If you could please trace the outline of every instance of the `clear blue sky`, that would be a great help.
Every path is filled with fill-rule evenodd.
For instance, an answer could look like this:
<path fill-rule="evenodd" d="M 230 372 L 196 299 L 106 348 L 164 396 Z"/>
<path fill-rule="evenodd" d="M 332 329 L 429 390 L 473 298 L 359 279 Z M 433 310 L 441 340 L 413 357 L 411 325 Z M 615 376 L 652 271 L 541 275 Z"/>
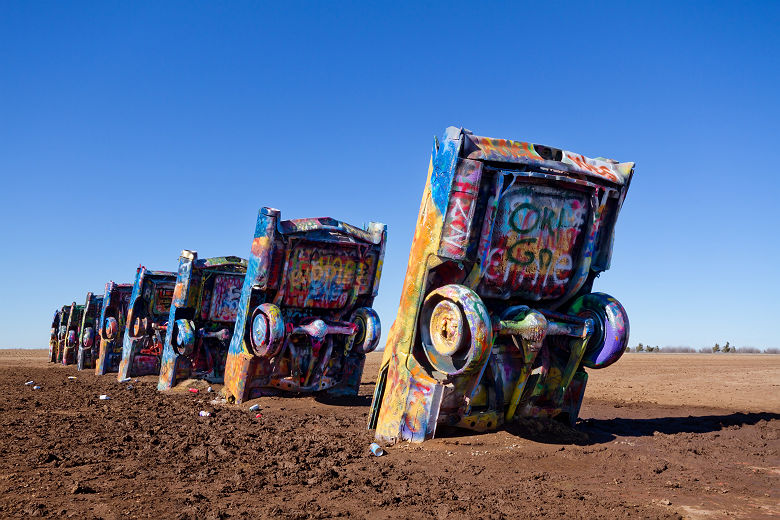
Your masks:
<path fill-rule="evenodd" d="M 597 279 L 596 288 L 620 298 L 629 312 L 633 344 L 707 346 L 728 341 L 737 346 L 778 347 L 780 238 L 778 228 L 780 110 L 779 3 L 598 2 L 389 4 L 385 5 L 234 2 L 4 2 L 0 3 L 0 288 L 0 347 L 45 347 L 53 308 L 102 289 L 106 281 L 131 282 L 137 265 L 174 270 L 181 248 L 197 249 L 202 256 L 233 254 L 247 257 L 257 209 L 264 205 L 281 208 L 283 217 L 329 216 L 357 224 L 376 219 L 390 226 L 386 263 L 376 307 L 387 332 L 395 316 L 434 134 L 452 124 L 485 136 L 514 138 L 638 164 L 617 230 L 612 269 Z"/>

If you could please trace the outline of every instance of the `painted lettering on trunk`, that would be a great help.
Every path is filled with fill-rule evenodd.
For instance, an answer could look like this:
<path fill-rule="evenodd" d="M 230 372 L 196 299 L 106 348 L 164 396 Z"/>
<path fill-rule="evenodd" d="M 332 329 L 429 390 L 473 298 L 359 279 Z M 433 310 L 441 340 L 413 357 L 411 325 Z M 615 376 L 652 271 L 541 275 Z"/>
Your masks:
<path fill-rule="evenodd" d="M 484 273 L 481 287 L 485 296 L 501 297 L 515 293 L 533 300 L 559 297 L 564 294 L 573 270 L 588 214 L 587 195 L 579 192 L 558 190 L 542 186 L 511 187 L 500 199 L 493 228 L 491 244 L 483 267 Z"/>
<path fill-rule="evenodd" d="M 342 249 L 300 246 L 295 248 L 291 255 L 287 278 L 287 287 L 285 291 L 284 304 L 293 307 L 298 307 L 338 309 L 348 305 L 353 291 L 359 291 L 361 279 L 370 271 L 367 262 L 359 257 L 357 249 Z"/>

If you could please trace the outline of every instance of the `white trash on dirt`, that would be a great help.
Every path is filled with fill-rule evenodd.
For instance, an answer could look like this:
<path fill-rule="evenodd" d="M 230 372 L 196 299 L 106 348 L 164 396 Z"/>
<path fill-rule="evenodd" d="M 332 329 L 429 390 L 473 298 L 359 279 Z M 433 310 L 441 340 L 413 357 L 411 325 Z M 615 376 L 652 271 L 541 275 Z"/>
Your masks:
<path fill-rule="evenodd" d="M 75 380 L 78 378 L 75 376 L 68 376 L 67 379 L 70 380 Z"/>
<path fill-rule="evenodd" d="M 257 411 L 260 409 L 260 405 L 259 404 L 255 404 L 249 407 L 250 412 L 251 411 Z"/>
<path fill-rule="evenodd" d="M 378 444 L 376 443 L 372 443 L 369 448 L 372 454 L 378 457 L 383 456 L 385 453 L 384 449 Z"/>
<path fill-rule="evenodd" d="M 29 386 L 34 384 L 34 381 L 32 380 L 25 382 L 25 385 Z"/>
<path fill-rule="evenodd" d="M 110 400 L 110 398 L 109 396 L 105 394 L 101 394 L 99 397 L 100 400 Z"/>
<path fill-rule="evenodd" d="M 33 390 L 40 390 L 42 387 L 38 385 L 34 386 L 33 385 Z"/>
<path fill-rule="evenodd" d="M 208 394 L 209 393 L 213 392 L 213 390 L 211 386 L 210 385 L 207 389 Z"/>
<path fill-rule="evenodd" d="M 119 379 L 119 383 L 123 383 L 131 381 L 131 378 L 129 377 L 127 377 L 120 380 Z"/>
<path fill-rule="evenodd" d="M 207 411 L 202 410 L 199 412 L 199 416 L 204 417 L 209 417 L 212 415 L 211 413 Z"/>

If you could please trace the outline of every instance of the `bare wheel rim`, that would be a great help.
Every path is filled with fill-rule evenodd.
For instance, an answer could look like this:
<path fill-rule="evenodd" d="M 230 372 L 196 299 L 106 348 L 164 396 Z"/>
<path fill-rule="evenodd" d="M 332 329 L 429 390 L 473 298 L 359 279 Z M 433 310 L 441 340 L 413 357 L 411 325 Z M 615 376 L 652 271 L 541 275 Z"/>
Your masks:
<path fill-rule="evenodd" d="M 433 309 L 429 323 L 429 330 L 431 341 L 435 350 L 441 355 L 452 356 L 456 354 L 463 347 L 464 339 L 464 318 L 461 310 L 458 305 L 449 300 L 442 300 Z"/>

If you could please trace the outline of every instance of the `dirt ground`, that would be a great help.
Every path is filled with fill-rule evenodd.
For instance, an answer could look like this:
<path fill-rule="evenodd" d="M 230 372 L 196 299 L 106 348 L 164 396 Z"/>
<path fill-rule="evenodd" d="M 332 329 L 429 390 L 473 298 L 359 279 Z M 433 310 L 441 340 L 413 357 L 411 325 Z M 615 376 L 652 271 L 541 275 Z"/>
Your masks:
<path fill-rule="evenodd" d="M 215 396 L 200 382 L 187 385 L 201 389 L 196 395 L 185 388 L 165 393 L 156 392 L 154 377 L 119 385 L 112 375 L 102 377 L 46 363 L 46 351 L 0 350 L 0 517 L 139 518 L 213 519 L 232 518 L 487 518 L 775 518 L 780 513 L 780 355 L 629 354 L 607 370 L 592 371 L 579 423 L 575 431 L 531 420 L 503 431 L 479 435 L 450 434 L 419 445 L 401 444 L 377 459 L 367 451 L 373 435 L 364 427 L 380 355 L 371 356 L 359 397 L 342 403 L 306 398 L 265 397 L 239 406 L 211 404 Z M 259 402 L 261 418 L 247 408 Z M 43 388 L 37 390 L 23 384 L 30 379 Z M 200 409 L 214 412 L 212 417 L 199 417 Z M 99 394 L 109 394 L 110 400 L 98 400 Z"/>

